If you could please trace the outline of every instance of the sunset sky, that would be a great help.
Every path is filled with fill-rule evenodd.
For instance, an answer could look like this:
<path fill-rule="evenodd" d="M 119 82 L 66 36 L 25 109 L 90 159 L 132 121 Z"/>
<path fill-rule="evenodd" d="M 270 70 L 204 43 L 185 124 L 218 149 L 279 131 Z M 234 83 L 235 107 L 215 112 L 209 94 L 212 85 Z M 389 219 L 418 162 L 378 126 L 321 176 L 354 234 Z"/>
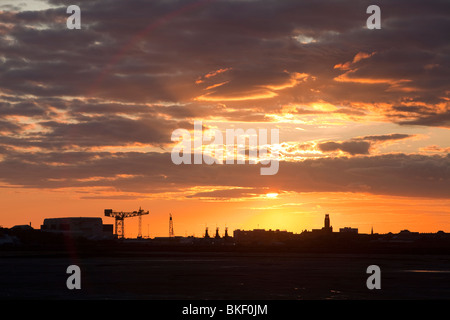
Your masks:
<path fill-rule="evenodd" d="M 381 10 L 381 29 L 368 29 L 366 9 L 373 1 L 226 0 L 194 1 L 162 0 L 44 0 L 22 1 L 0 0 L 0 225 L 7 227 L 30 223 L 37 229 L 48 217 L 102 217 L 105 223 L 115 223 L 102 212 L 108 208 L 118 211 L 149 210 L 151 215 L 144 216 L 142 234 L 151 237 L 168 235 L 169 212 L 173 215 L 175 235 L 203 235 L 206 225 L 212 234 L 217 226 L 223 230 L 265 228 L 299 232 L 323 227 L 324 214 L 330 214 L 332 228 L 355 227 L 362 233 L 384 233 L 404 230 L 424 232 L 450 231 L 450 41 L 450 1 L 376 1 Z M 175 165 L 171 160 L 172 134 L 177 128 L 193 131 L 195 120 L 202 121 L 205 129 L 278 129 L 280 158 L 278 174 L 260 176 L 260 164 Z M 67 29 L 68 5 L 78 5 L 81 9 L 81 29 Z M 137 237 L 137 217 L 125 221 L 126 237 Z"/>

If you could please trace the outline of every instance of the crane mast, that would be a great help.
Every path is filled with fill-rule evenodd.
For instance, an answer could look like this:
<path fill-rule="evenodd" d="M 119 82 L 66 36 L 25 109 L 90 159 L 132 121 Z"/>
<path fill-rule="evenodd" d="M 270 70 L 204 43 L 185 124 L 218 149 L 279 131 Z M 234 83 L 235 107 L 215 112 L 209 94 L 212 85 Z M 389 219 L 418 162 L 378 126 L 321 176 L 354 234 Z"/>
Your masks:
<path fill-rule="evenodd" d="M 124 228 L 125 230 L 124 222 L 125 218 L 134 217 L 138 216 L 139 217 L 139 221 L 138 238 L 142 238 L 142 230 L 141 232 L 142 224 L 142 215 L 146 215 L 149 214 L 149 211 L 145 211 L 142 209 L 140 207 L 138 211 L 127 212 L 119 211 L 121 212 L 114 211 L 111 209 L 105 209 L 104 212 L 105 216 L 111 217 L 115 218 L 115 231 L 118 238 L 123 239 L 125 235 L 125 233 Z"/>
<path fill-rule="evenodd" d="M 172 214 L 169 214 L 169 237 L 174 237 L 173 223 Z"/>

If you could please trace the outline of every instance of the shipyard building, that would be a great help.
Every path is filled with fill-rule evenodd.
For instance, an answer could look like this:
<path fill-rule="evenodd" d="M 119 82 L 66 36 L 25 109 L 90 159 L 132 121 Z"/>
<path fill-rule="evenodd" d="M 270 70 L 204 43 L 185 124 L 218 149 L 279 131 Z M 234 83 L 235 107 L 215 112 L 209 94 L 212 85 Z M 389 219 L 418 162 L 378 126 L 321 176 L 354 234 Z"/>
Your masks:
<path fill-rule="evenodd" d="M 113 224 L 103 224 L 102 218 L 90 217 L 67 217 L 65 218 L 50 218 L 44 219 L 43 225 L 41 225 L 41 230 L 49 232 L 61 233 L 75 237 L 91 239 L 110 239 L 114 238 L 113 231 Z"/>

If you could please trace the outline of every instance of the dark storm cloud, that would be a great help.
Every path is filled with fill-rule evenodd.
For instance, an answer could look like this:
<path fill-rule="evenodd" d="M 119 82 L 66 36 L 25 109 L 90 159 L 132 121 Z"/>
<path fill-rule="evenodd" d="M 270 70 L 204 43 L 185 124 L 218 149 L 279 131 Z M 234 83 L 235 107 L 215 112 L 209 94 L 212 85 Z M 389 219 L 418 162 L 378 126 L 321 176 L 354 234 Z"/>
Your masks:
<path fill-rule="evenodd" d="M 320 143 L 317 145 L 320 151 L 325 152 L 331 152 L 340 150 L 351 155 L 360 155 L 369 154 L 371 147 L 375 144 L 383 143 L 387 141 L 392 141 L 405 139 L 413 137 L 415 135 L 403 134 L 386 134 L 384 135 L 373 135 L 361 137 L 353 138 L 352 140 L 340 142 L 329 141 Z"/>
<path fill-rule="evenodd" d="M 99 117 L 89 117 L 87 121 L 76 123 L 48 122 L 42 122 L 41 125 L 45 128 L 51 129 L 51 132 L 42 136 L 44 140 L 58 141 L 60 138 L 62 143 L 66 143 L 67 145 L 82 146 L 125 145 L 134 143 L 149 144 L 165 144 L 170 142 L 171 135 L 174 130 L 181 127 L 189 127 L 187 122 L 181 123 L 174 121 L 165 121 L 161 119 L 149 117 L 150 118 L 130 119 L 125 117 L 113 116 L 108 117 L 103 116 Z"/>
<path fill-rule="evenodd" d="M 23 130 L 23 125 L 18 124 L 10 121 L 0 119 L 0 133 L 6 132 L 9 133 L 18 133 Z"/>
<path fill-rule="evenodd" d="M 170 160 L 170 154 L 128 152 L 128 153 L 71 153 L 64 154 L 44 154 L 36 153 L 9 155 L 0 164 L 0 174 L 2 182 L 17 186 L 40 188 L 93 187 L 114 187 L 118 192 L 141 193 L 181 192 L 188 188 L 200 186 L 215 186 L 221 189 L 228 187 L 235 191 L 215 191 L 210 194 L 203 192 L 192 197 L 233 197 L 238 195 L 265 194 L 268 187 L 282 191 L 305 192 L 364 192 L 387 195 L 447 198 L 450 185 L 450 156 L 431 156 L 396 154 L 377 156 L 367 156 L 347 158 L 328 158 L 309 160 L 298 162 L 281 162 L 279 172 L 273 176 L 260 176 L 258 165 L 174 165 Z"/>
<path fill-rule="evenodd" d="M 327 87 L 322 92 L 328 102 L 336 104 L 353 99 L 365 101 L 398 101 L 399 93 L 390 91 L 390 84 L 362 85 L 355 83 L 337 83 L 333 79 L 343 73 L 333 69 L 334 65 L 351 60 L 359 52 L 378 53 L 366 61 L 360 61 L 349 78 L 409 79 L 408 86 L 418 88 L 416 94 L 424 101 L 440 101 L 447 79 L 443 70 L 448 63 L 447 37 L 448 17 L 442 14 L 449 4 L 444 1 L 433 1 L 425 3 L 418 1 L 381 2 L 383 28 L 374 32 L 363 28 L 368 15 L 364 12 L 370 2 L 289 1 L 130 1 L 81 1 L 83 29 L 71 32 L 65 28 L 65 8 L 71 1 L 50 1 L 63 7 L 33 12 L 5 13 L 5 21 L 16 24 L 8 33 L 15 41 L 13 46 L 10 42 L 1 47 L 9 58 L 0 81 L 5 80 L 6 88 L 21 93 L 30 93 L 41 96 L 58 95 L 86 95 L 130 101 L 158 101 L 185 102 L 203 94 L 203 88 L 194 84 L 195 79 L 211 71 L 226 67 L 233 67 L 228 84 L 216 88 L 215 95 L 239 95 L 255 91 L 266 85 L 276 83 L 287 75 L 283 71 L 308 73 L 318 78 L 316 85 Z M 307 92 L 298 92 L 302 88 L 296 87 L 271 102 L 313 101 L 315 96 Z M 298 36 L 309 37 L 315 41 L 304 45 L 298 41 Z M 46 29 L 31 28 L 41 24 L 51 25 Z M 43 82 L 45 86 L 35 86 L 36 82 Z M 434 64 L 437 68 L 425 68 Z"/>
<path fill-rule="evenodd" d="M 307 105 L 319 100 L 339 107 L 336 113 L 360 116 L 375 112 L 393 122 L 402 124 L 449 127 L 448 78 L 449 64 L 448 31 L 450 26 L 449 1 L 381 1 L 382 30 L 364 29 L 369 1 L 278 1 L 150 1 L 94 0 L 76 1 L 82 11 L 82 30 L 66 29 L 67 7 L 73 1 L 49 0 L 60 7 L 38 11 L 0 13 L 0 150 L 0 179 L 8 184 L 42 188 L 109 186 L 128 192 L 163 192 L 198 186 L 239 186 L 257 189 L 269 186 L 291 191 L 365 191 L 378 194 L 415 196 L 448 197 L 449 183 L 449 157 L 432 157 L 405 155 L 366 156 L 374 144 L 408 138 L 404 135 L 367 136 L 357 140 L 324 142 L 319 147 L 326 152 L 340 150 L 360 157 L 323 159 L 282 163 L 278 174 L 273 177 L 260 177 L 258 166 L 174 166 L 168 154 L 66 152 L 72 147 L 120 146 L 136 143 L 159 145 L 169 142 L 171 131 L 181 127 L 192 128 L 191 119 L 213 117 L 239 121 L 267 121 L 265 114 L 281 112 L 284 105 Z M 245 97 L 263 93 L 272 98 L 240 101 L 220 101 L 222 97 Z M 17 116 L 28 117 L 29 124 L 40 126 L 43 130 L 23 133 L 25 124 L 16 121 Z M 326 112 L 299 107 L 297 114 L 322 114 Z M 216 70 L 230 69 L 199 83 L 195 82 Z M 304 81 L 290 82 L 296 73 L 309 75 Z M 42 152 L 18 151 L 19 147 L 39 147 Z M 219 101 L 194 100 L 201 96 Z"/>
<path fill-rule="evenodd" d="M 425 104 L 414 104 L 417 101 L 413 101 L 413 104 L 392 106 L 395 112 L 391 116 L 394 121 L 401 125 L 411 125 L 432 126 L 436 126 L 448 128 L 450 127 L 450 107 L 446 104 L 441 104 L 440 108 L 434 108 L 433 105 Z"/>
<path fill-rule="evenodd" d="M 409 138 L 414 136 L 415 135 L 405 134 L 386 134 L 382 135 L 375 135 L 365 136 L 360 138 L 356 138 L 354 139 L 362 140 L 366 140 L 378 142 L 382 142 L 390 140 L 399 140 Z"/>
<path fill-rule="evenodd" d="M 236 189 L 218 190 L 202 192 L 198 192 L 194 194 L 186 197 L 189 198 L 204 198 L 213 200 L 228 199 L 235 199 L 247 197 L 254 197 L 267 192 L 267 190 L 263 188 L 234 188 Z"/>
<path fill-rule="evenodd" d="M 46 111 L 37 104 L 32 101 L 25 101 L 17 103 L 11 103 L 3 101 L 2 103 L 0 100 L 0 117 L 15 115 L 32 117 L 37 116 L 43 116 Z"/>
<path fill-rule="evenodd" d="M 42 98 L 32 101 L 24 99 L 12 99 L 5 95 L 5 100 L 15 101 L 13 103 L 5 101 L 0 103 L 0 132 L 6 133 L 0 136 L 0 145 L 25 148 L 34 147 L 53 150 L 58 149 L 66 150 L 73 147 L 86 147 L 131 145 L 135 143 L 165 147 L 171 140 L 171 133 L 178 128 L 193 129 L 193 118 L 223 117 L 223 107 L 194 104 L 178 105 L 150 105 L 126 103 L 107 102 L 95 99 L 81 100 L 77 99 L 69 100 L 54 98 Z M 255 114 L 248 116 L 249 110 L 228 110 L 225 117 L 232 120 L 240 119 L 244 121 L 265 121 L 264 114 Z M 28 125 L 10 120 L 10 116 L 22 116 L 34 118 L 33 126 L 39 126 L 40 130 L 24 133 Z M 72 121 L 65 121 L 68 117 Z"/>
<path fill-rule="evenodd" d="M 339 143 L 335 142 L 326 142 L 318 144 L 319 151 L 320 150 L 324 152 L 328 152 L 340 150 L 344 152 L 348 153 L 352 155 L 361 154 L 367 154 L 369 153 L 369 149 L 371 145 L 369 142 L 363 141 L 350 141 L 346 142 Z"/>
<path fill-rule="evenodd" d="M 433 126 L 438 126 L 443 127 L 450 128 L 450 110 L 447 110 L 447 111 L 440 113 L 439 112 L 426 115 L 418 116 L 415 119 L 399 121 L 400 126 L 401 125 L 410 125 Z"/>

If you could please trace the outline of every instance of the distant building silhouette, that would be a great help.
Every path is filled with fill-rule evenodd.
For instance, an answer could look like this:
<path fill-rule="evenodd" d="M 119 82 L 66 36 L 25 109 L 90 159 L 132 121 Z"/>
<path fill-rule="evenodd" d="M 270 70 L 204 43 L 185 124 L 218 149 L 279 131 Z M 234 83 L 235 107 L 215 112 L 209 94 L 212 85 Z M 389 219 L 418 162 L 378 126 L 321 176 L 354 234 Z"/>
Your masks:
<path fill-rule="evenodd" d="M 321 229 L 312 229 L 312 232 L 315 233 L 332 233 L 333 231 L 333 229 L 330 223 L 330 219 L 329 214 L 325 214 L 324 225 L 325 226 Z"/>
<path fill-rule="evenodd" d="M 205 233 L 204 238 L 209 239 L 210 237 L 208 231 L 208 227 L 205 228 Z"/>
<path fill-rule="evenodd" d="M 324 226 L 323 230 L 327 232 L 332 232 L 332 226 L 330 226 L 330 219 L 329 214 L 325 214 L 324 225 Z"/>
<path fill-rule="evenodd" d="M 341 233 L 351 233 L 358 234 L 358 228 L 344 227 L 345 228 L 340 228 L 339 231 Z"/>
<path fill-rule="evenodd" d="M 295 236 L 292 232 L 278 230 L 267 230 L 263 229 L 243 230 L 238 229 L 234 230 L 233 237 L 235 241 L 239 242 L 262 243 L 271 243 L 280 242 L 288 240 L 292 240 Z"/>
<path fill-rule="evenodd" d="M 330 228 L 330 223 L 329 214 L 325 214 L 324 224 L 324 228 Z"/>
<path fill-rule="evenodd" d="M 92 239 L 113 238 L 113 224 L 103 224 L 102 219 L 93 217 L 68 217 L 66 218 L 50 218 L 44 219 L 44 223 L 41 226 L 41 231 L 60 233 L 68 235 L 75 237 L 87 238 Z"/>
<path fill-rule="evenodd" d="M 219 229 L 220 228 L 216 227 L 216 232 L 215 237 L 216 239 L 220 239 L 221 238 L 219 234 Z"/>
<path fill-rule="evenodd" d="M 228 227 L 225 227 L 225 233 L 224 237 L 225 239 L 229 239 L 230 237 L 228 234 Z"/>
<path fill-rule="evenodd" d="M 30 225 L 16 225 L 11 228 L 11 230 L 23 230 L 21 231 L 30 230 L 34 230 L 31 226 L 31 222 Z"/>
<path fill-rule="evenodd" d="M 169 237 L 173 237 L 174 236 L 173 221 L 172 216 L 170 213 L 169 220 Z"/>

